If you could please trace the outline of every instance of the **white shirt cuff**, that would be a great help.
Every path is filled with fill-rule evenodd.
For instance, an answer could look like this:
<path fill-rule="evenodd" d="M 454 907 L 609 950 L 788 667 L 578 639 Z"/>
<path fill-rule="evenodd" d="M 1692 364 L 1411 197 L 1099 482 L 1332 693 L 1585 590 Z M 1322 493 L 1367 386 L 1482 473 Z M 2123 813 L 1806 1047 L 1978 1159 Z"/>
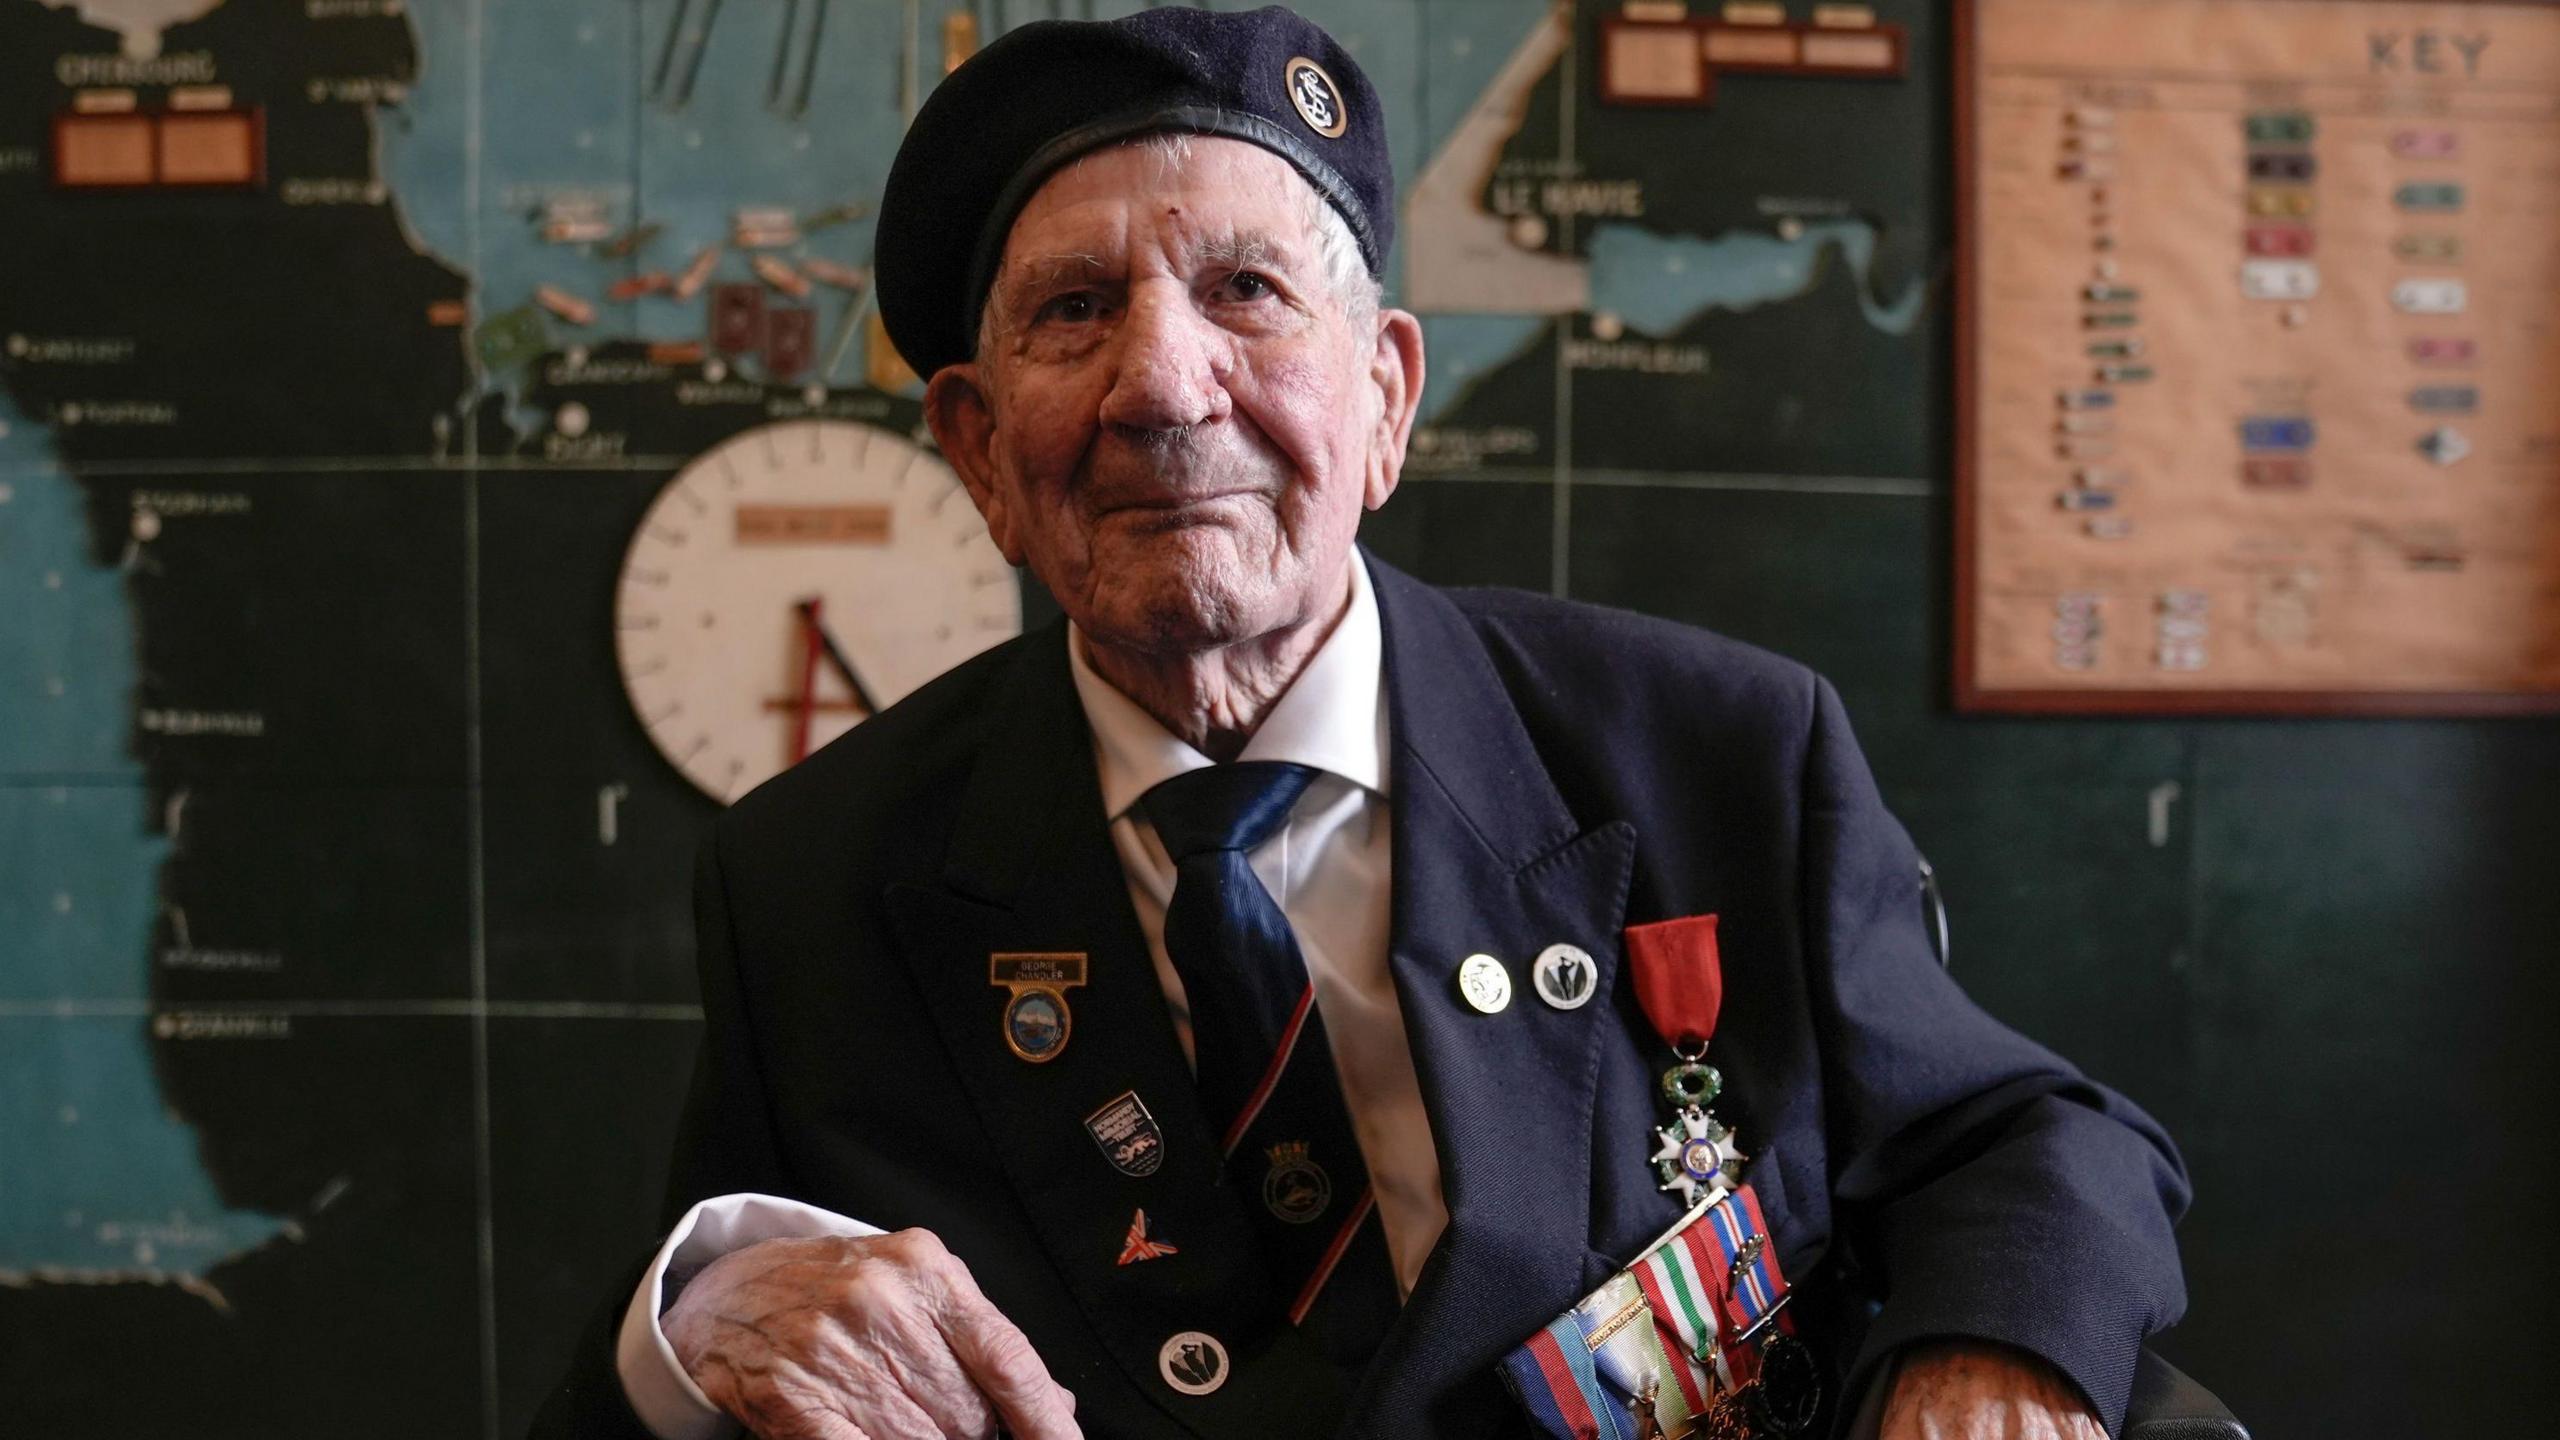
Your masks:
<path fill-rule="evenodd" d="M 659 1323 L 665 1279 L 670 1270 L 689 1275 L 730 1252 L 770 1239 L 828 1236 L 859 1237 L 884 1233 L 879 1228 L 799 1201 L 744 1192 L 707 1199 L 688 1210 L 659 1249 L 627 1309 L 617 1338 L 617 1370 L 627 1398 L 641 1423 L 660 1440 L 722 1440 L 737 1433 L 737 1423 L 712 1404 L 680 1364 Z"/>

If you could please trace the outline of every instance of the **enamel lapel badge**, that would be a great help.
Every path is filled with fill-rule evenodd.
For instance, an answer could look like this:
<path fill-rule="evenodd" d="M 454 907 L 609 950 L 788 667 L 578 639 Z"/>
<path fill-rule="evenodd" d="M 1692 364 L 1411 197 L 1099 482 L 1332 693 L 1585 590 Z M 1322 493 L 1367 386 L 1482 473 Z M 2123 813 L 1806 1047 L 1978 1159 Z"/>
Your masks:
<path fill-rule="evenodd" d="M 1064 1051 L 1072 1032 L 1072 1016 L 1065 991 L 1086 984 L 1087 958 L 1084 952 L 997 953 L 990 955 L 990 984 L 1011 992 L 1002 1016 L 1002 1038 L 1015 1057 L 1032 1064 L 1048 1063 Z"/>

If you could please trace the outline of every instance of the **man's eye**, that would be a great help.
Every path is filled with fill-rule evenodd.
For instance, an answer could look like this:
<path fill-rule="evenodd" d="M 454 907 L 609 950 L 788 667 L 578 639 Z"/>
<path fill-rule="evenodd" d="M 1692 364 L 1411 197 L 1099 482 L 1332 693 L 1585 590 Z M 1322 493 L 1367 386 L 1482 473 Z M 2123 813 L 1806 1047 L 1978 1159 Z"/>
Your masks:
<path fill-rule="evenodd" d="M 1072 324 L 1081 324 L 1096 318 L 1100 309 L 1097 299 L 1088 292 L 1076 292 L 1052 298 L 1041 307 L 1037 317 L 1041 320 L 1057 320 Z"/>
<path fill-rule="evenodd" d="M 1216 291 L 1219 298 L 1232 301 L 1249 302 L 1258 301 L 1276 293 L 1275 287 L 1264 276 L 1248 271 L 1240 271 L 1223 278 Z"/>

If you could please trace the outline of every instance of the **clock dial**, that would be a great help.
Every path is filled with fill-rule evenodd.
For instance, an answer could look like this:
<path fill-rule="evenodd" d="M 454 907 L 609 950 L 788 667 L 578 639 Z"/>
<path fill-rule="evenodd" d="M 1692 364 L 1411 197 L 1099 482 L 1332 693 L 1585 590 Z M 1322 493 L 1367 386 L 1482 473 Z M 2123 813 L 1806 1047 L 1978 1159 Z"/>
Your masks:
<path fill-rule="evenodd" d="M 644 516 L 627 553 L 616 598 L 616 641 L 623 683 L 639 720 L 665 757 L 715 800 L 730 801 L 952 666 L 1021 631 L 1020 589 L 955 475 L 939 458 L 901 435 L 853 421 L 805 419 L 746 430 L 701 455 L 671 479 Z"/>

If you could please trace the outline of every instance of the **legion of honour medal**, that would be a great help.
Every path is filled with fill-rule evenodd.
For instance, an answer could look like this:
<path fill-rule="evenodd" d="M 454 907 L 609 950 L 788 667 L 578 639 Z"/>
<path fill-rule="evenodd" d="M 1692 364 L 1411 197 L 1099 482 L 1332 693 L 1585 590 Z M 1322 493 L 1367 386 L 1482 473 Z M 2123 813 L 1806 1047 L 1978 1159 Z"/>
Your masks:
<path fill-rule="evenodd" d="M 1628 928 L 1628 963 L 1643 1013 L 1672 1049 L 1676 1061 L 1661 1077 L 1661 1093 L 1670 1111 L 1669 1119 L 1653 1131 L 1657 1146 L 1650 1157 L 1663 1191 L 1678 1193 L 1684 1205 L 1737 1186 L 1744 1158 L 1731 1132 L 1709 1109 L 1722 1089 L 1721 1075 L 1704 1058 L 1721 1009 L 1721 972 L 1713 915 Z"/>

